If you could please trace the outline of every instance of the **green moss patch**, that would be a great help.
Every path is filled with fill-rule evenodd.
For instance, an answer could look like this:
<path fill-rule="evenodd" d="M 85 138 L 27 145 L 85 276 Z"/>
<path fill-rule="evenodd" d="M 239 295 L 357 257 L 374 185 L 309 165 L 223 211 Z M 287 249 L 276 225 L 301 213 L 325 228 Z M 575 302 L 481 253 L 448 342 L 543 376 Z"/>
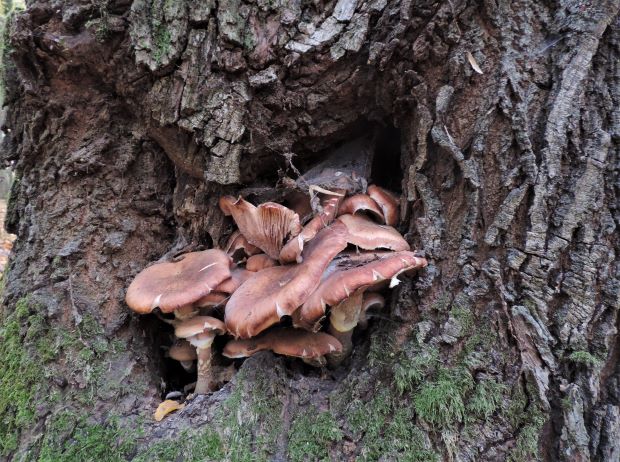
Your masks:
<path fill-rule="evenodd" d="M 439 460 L 438 456 L 432 449 L 422 430 L 415 423 L 414 411 L 411 405 L 404 400 L 394 400 L 391 389 L 382 389 L 370 401 L 366 402 L 359 400 L 352 402 L 346 417 L 349 428 L 359 441 L 361 448 L 359 460 L 366 461 L 375 461 L 380 459 L 422 462 Z"/>
<path fill-rule="evenodd" d="M 3 320 L 0 331 L 0 454 L 5 455 L 16 449 L 20 430 L 24 427 L 32 424 L 35 420 L 37 397 L 45 392 L 45 372 L 39 367 L 41 359 L 35 349 L 25 347 L 25 340 L 31 327 L 33 331 L 40 330 L 39 321 L 30 319 L 27 299 L 23 299 L 18 302 L 14 312 L 9 315 Z"/>
<path fill-rule="evenodd" d="M 246 369 L 241 369 L 237 376 L 235 390 L 219 409 L 212 424 L 214 428 L 222 429 L 220 433 L 224 444 L 223 450 L 229 459 L 241 462 L 246 461 L 269 461 L 275 450 L 276 441 L 282 430 L 282 402 L 280 398 L 281 384 L 271 382 L 269 371 L 253 370 L 254 376 L 248 379 Z"/>
<path fill-rule="evenodd" d="M 134 446 L 132 441 L 122 439 L 126 434 L 114 420 L 91 419 L 90 412 L 93 402 L 104 394 L 119 397 L 129 392 L 122 386 L 124 375 L 116 381 L 102 379 L 123 373 L 112 366 L 118 347 L 106 339 L 100 326 L 92 316 L 85 315 L 79 326 L 68 329 L 43 317 L 44 308 L 32 304 L 27 296 L 17 302 L 13 311 L 4 315 L 0 322 L 0 456 L 7 456 L 16 450 L 22 433 L 31 430 L 35 424 L 41 422 L 43 435 L 31 444 L 29 460 L 56 461 L 98 460 L 105 461 L 125 460 Z M 89 459 L 92 454 L 102 456 Z"/>
<path fill-rule="evenodd" d="M 601 360 L 592 354 L 587 351 L 575 351 L 568 356 L 569 360 L 574 363 L 592 367 L 598 367 L 602 364 Z"/>
<path fill-rule="evenodd" d="M 331 444 L 341 440 L 343 435 L 337 423 L 329 412 L 320 412 L 316 409 L 311 407 L 296 418 L 289 432 L 289 437 L 288 452 L 290 460 L 295 462 L 309 460 L 324 460 L 329 459 L 329 448 Z"/>
<path fill-rule="evenodd" d="M 129 460 L 135 449 L 135 435 L 120 426 L 117 419 L 111 419 L 107 422 L 102 424 L 89 423 L 88 419 L 69 412 L 64 412 L 48 418 L 49 424 L 38 458 L 39 462 L 55 462 L 59 461 L 68 462 L 120 462 Z"/>
<path fill-rule="evenodd" d="M 437 427 L 451 426 L 464 421 L 466 414 L 465 402 L 466 396 L 474 387 L 474 382 L 469 372 L 462 369 L 452 370 L 441 367 L 435 380 L 424 383 L 416 393 L 414 399 L 415 409 L 419 417 L 432 426 Z"/>
<path fill-rule="evenodd" d="M 195 462 L 216 461 L 223 460 L 225 456 L 222 442 L 217 432 L 210 428 L 205 430 L 196 432 L 183 432 L 174 438 L 160 441 L 150 446 L 131 459 L 134 462 L 173 462 L 178 460 L 182 460 L 186 462 Z"/>

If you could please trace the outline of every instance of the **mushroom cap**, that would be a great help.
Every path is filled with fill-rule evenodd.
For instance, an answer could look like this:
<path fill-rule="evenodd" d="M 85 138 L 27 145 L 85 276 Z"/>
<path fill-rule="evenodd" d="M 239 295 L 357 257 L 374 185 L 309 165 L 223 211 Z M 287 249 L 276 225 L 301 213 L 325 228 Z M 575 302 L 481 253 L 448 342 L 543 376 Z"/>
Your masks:
<path fill-rule="evenodd" d="M 320 231 L 304 251 L 304 260 L 302 264 L 271 267 L 257 272 L 234 292 L 227 304 L 225 315 L 226 326 L 236 337 L 250 338 L 279 321 L 282 316 L 292 314 L 310 295 L 319 285 L 322 275 L 332 258 L 346 247 L 346 229 L 342 224 L 337 223 Z"/>
<path fill-rule="evenodd" d="M 358 322 L 358 326 L 364 329 L 366 328 L 368 323 L 368 319 L 373 316 L 373 312 L 371 310 L 383 308 L 385 305 L 385 298 L 381 294 L 373 292 L 365 292 L 363 297 L 362 308 L 359 317 Z"/>
<path fill-rule="evenodd" d="M 233 293 L 239 287 L 248 279 L 252 276 L 253 273 L 243 268 L 238 268 L 238 267 L 231 270 L 231 276 L 216 287 L 213 291 L 229 294 Z"/>
<path fill-rule="evenodd" d="M 266 268 L 272 267 L 277 265 L 277 261 L 271 258 L 265 254 L 252 255 L 254 256 L 249 257 L 246 263 L 246 270 L 252 272 L 256 272 Z"/>
<path fill-rule="evenodd" d="M 427 262 L 424 258 L 417 257 L 411 252 L 404 251 L 385 254 L 375 260 L 353 268 L 337 270 L 324 279 L 319 286 L 297 311 L 293 315 L 294 326 L 312 329 L 318 328 L 318 322 L 325 314 L 326 306 L 334 306 L 350 296 L 356 291 L 392 278 L 405 271 L 426 266 Z"/>
<path fill-rule="evenodd" d="M 363 298 L 362 307 L 362 311 L 366 312 L 371 309 L 379 308 L 383 308 L 385 305 L 385 298 L 381 294 L 373 292 L 365 292 Z"/>
<path fill-rule="evenodd" d="M 309 195 L 297 190 L 291 190 L 286 197 L 285 202 L 288 208 L 292 210 L 297 213 L 301 220 L 303 221 L 305 217 L 310 217 L 313 213 Z"/>
<path fill-rule="evenodd" d="M 348 214 L 353 215 L 359 212 L 364 212 L 368 214 L 378 222 L 384 224 L 385 222 L 385 218 L 383 212 L 376 202 L 368 195 L 364 194 L 356 194 L 345 199 L 340 206 L 338 210 L 338 216 Z"/>
<path fill-rule="evenodd" d="M 221 292 L 214 291 L 204 297 L 200 298 L 199 300 L 194 303 L 194 306 L 198 308 L 206 308 L 223 305 L 229 299 L 229 294 Z"/>
<path fill-rule="evenodd" d="M 349 297 L 343 300 L 331 309 L 329 322 L 339 332 L 347 332 L 352 330 L 357 326 L 362 308 L 363 296 L 365 287 L 362 287 Z"/>
<path fill-rule="evenodd" d="M 399 221 L 399 198 L 394 194 L 376 185 L 370 185 L 367 190 L 368 194 L 376 203 L 381 209 L 387 225 L 392 226 L 396 226 Z"/>
<path fill-rule="evenodd" d="M 232 340 L 226 344 L 222 354 L 227 357 L 232 358 L 237 358 L 249 356 L 261 350 L 270 350 L 278 354 L 295 357 L 304 358 L 318 358 L 330 353 L 338 352 L 342 351 L 342 345 L 337 339 L 330 335 L 322 332 L 314 333 L 302 330 L 291 328 L 282 328 L 268 331 L 255 338 Z"/>
<path fill-rule="evenodd" d="M 296 236 L 301 230 L 299 216 L 294 212 L 283 205 L 272 202 L 268 202 L 261 204 L 257 207 L 240 197 L 236 200 L 231 196 L 226 196 L 220 199 L 220 206 L 225 213 L 232 216 L 240 231 L 250 243 L 258 247 L 273 259 L 278 258 L 284 242 L 288 236 Z"/>
<path fill-rule="evenodd" d="M 215 335 L 220 335 L 226 333 L 226 327 L 224 323 L 218 319 L 208 316 L 197 316 L 193 318 L 182 322 L 176 325 L 175 330 L 175 335 L 180 338 L 189 338 L 200 334 L 212 332 Z"/>
<path fill-rule="evenodd" d="M 335 191 L 337 195 L 325 195 L 321 201 L 321 211 L 306 224 L 298 235 L 290 239 L 284 246 L 280 252 L 279 259 L 281 263 L 301 262 L 301 256 L 305 243 L 313 239 L 320 230 L 330 225 L 336 216 L 343 197 L 339 191 Z"/>
<path fill-rule="evenodd" d="M 185 254 L 180 261 L 174 262 L 157 263 L 145 269 L 139 273 L 130 285 L 126 294 L 126 303 L 133 310 L 141 314 L 149 313 L 158 306 L 162 312 L 171 312 L 178 308 L 191 304 L 210 293 L 214 288 L 230 276 L 230 259 L 226 253 L 217 249 Z"/>
<path fill-rule="evenodd" d="M 242 252 L 245 257 L 248 257 L 260 253 L 261 249 L 249 243 L 247 239 L 243 236 L 239 230 L 236 230 L 229 238 L 225 250 L 228 255 L 232 258 L 237 259 L 234 261 L 239 261 L 244 259 L 243 257 L 239 257 L 238 253 Z"/>
<path fill-rule="evenodd" d="M 348 242 L 362 249 L 369 250 L 382 248 L 397 251 L 409 250 L 410 246 L 396 229 L 390 226 L 377 224 L 364 217 L 353 215 L 343 215 L 337 218 L 341 222 L 347 227 L 348 233 Z"/>
<path fill-rule="evenodd" d="M 197 355 L 196 350 L 190 343 L 185 340 L 180 340 L 170 347 L 168 351 L 169 357 L 175 360 L 180 361 L 192 361 L 197 359 Z"/>

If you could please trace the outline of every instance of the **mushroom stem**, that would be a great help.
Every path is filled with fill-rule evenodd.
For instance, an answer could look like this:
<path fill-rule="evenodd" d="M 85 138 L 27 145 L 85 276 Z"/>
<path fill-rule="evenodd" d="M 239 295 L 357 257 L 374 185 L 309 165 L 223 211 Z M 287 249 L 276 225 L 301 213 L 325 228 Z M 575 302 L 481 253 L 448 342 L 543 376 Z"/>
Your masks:
<path fill-rule="evenodd" d="M 194 394 L 206 394 L 210 392 L 214 389 L 214 381 L 212 376 L 211 361 L 212 357 L 211 346 L 201 348 L 197 348 L 198 368 L 197 380 Z"/>
<path fill-rule="evenodd" d="M 330 321 L 328 329 L 329 334 L 336 338 L 342 345 L 342 352 L 336 352 L 326 355 L 328 364 L 332 368 L 338 367 L 351 353 L 353 348 L 352 339 L 353 330 L 342 332 L 335 328 Z"/>
<path fill-rule="evenodd" d="M 193 317 L 198 314 L 198 309 L 191 304 L 190 305 L 186 305 L 179 308 L 174 311 L 175 320 L 180 321 L 184 321 Z"/>

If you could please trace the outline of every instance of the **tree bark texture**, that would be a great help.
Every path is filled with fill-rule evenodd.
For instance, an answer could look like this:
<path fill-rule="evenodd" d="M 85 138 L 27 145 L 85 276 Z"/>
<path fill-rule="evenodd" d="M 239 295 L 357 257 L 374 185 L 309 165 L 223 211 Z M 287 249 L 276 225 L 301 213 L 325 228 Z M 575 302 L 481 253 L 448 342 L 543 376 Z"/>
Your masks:
<path fill-rule="evenodd" d="M 19 236 L 4 288 L 2 347 L 13 359 L 5 361 L 0 393 L 2 455 L 10 460 L 113 460 L 313 460 L 325 457 L 335 460 L 620 460 L 620 287 L 619 238 L 620 44 L 619 1 L 398 0 L 272 1 L 69 0 L 28 2 L 27 10 L 11 17 L 7 39 L 4 162 L 16 165 L 7 229 Z M 160 344 L 169 343 L 157 320 L 132 316 L 123 302 L 124 291 L 135 274 L 150 262 L 189 249 L 217 245 L 232 228 L 217 207 L 218 196 L 248 188 L 274 187 L 278 179 L 321 160 L 341 143 L 372 133 L 376 151 L 372 181 L 402 193 L 402 232 L 431 262 L 426 269 L 394 290 L 388 308 L 365 333 L 356 334 L 354 356 L 336 371 L 318 371 L 263 353 L 245 362 L 232 382 L 212 395 L 200 397 L 156 425 L 150 417 L 168 386 Z"/>

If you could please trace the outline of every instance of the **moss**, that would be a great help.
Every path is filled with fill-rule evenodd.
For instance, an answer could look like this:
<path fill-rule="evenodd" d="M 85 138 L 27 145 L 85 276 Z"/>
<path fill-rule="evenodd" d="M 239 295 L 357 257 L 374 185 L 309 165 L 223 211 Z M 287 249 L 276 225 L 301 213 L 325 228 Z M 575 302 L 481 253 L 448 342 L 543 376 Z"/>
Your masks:
<path fill-rule="evenodd" d="M 5 456 L 16 450 L 21 432 L 31 429 L 40 414 L 47 415 L 41 445 L 41 460 L 80 460 L 86 450 L 96 454 L 99 449 L 95 444 L 99 440 L 110 442 L 117 437 L 118 425 L 112 423 L 90 422 L 82 415 L 72 414 L 67 408 L 73 403 L 82 406 L 84 414 L 88 413 L 102 383 L 114 387 L 102 378 L 109 373 L 113 357 L 109 352 L 109 345 L 100 326 L 93 317 L 85 315 L 79 328 L 68 329 L 48 321 L 44 316 L 44 307 L 33 304 L 27 296 L 17 302 L 13 311 L 0 320 L 0 426 L 0 455 Z M 73 377 L 80 383 L 80 387 L 69 387 L 62 389 L 54 385 L 53 377 L 67 377 L 67 371 L 77 371 Z M 122 454 L 128 449 L 123 445 L 116 446 L 110 443 L 106 445 L 110 452 L 108 460 L 118 460 L 114 454 Z M 62 400 L 66 404 L 60 412 L 53 407 Z M 68 426 L 72 428 L 71 435 L 65 434 Z M 117 398 L 123 393 L 116 393 Z"/>
<path fill-rule="evenodd" d="M 512 392 L 510 404 L 506 411 L 506 418 L 514 428 L 513 432 L 516 436 L 515 447 L 511 452 L 508 460 L 512 462 L 522 462 L 534 460 L 539 460 L 539 456 L 538 443 L 540 434 L 545 421 L 545 415 L 537 401 L 530 400 L 521 386 L 517 385 Z"/>
<path fill-rule="evenodd" d="M 506 386 L 492 379 L 484 379 L 477 384 L 474 391 L 468 400 L 466 407 L 469 420 L 482 419 L 488 419 L 500 406 L 502 402 L 503 396 L 506 391 Z"/>
<path fill-rule="evenodd" d="M 544 424 L 544 417 L 540 414 L 535 414 L 530 421 L 523 427 L 520 430 L 517 437 L 515 447 L 509 456 L 509 460 L 515 462 L 522 462 L 536 460 L 540 460 L 539 449 L 539 436 Z"/>
<path fill-rule="evenodd" d="M 132 462 L 174 462 L 181 459 L 185 462 L 198 462 L 222 460 L 225 456 L 222 443 L 219 435 L 211 428 L 201 432 L 191 432 L 186 431 L 171 439 L 166 439 L 152 445 L 132 458 Z"/>
<path fill-rule="evenodd" d="M 431 462 L 439 459 L 438 455 L 431 449 L 430 444 L 425 438 L 424 432 L 415 425 L 414 411 L 411 405 L 405 400 L 395 400 L 389 389 L 384 389 L 377 392 L 371 400 L 367 402 L 357 400 L 351 403 L 346 419 L 351 432 L 360 440 L 361 449 L 359 460 L 365 461 L 386 460 L 418 461 Z"/>
<path fill-rule="evenodd" d="M 118 462 L 127 460 L 135 451 L 135 437 L 133 437 L 133 431 L 129 432 L 120 426 L 117 419 L 113 418 L 104 423 L 89 423 L 88 419 L 66 412 L 49 420 L 51 424 L 48 430 L 40 451 L 38 461 L 43 462 L 80 462 L 85 461 Z"/>
<path fill-rule="evenodd" d="M 25 348 L 24 340 L 31 325 L 29 317 L 29 303 L 26 297 L 17 302 L 15 310 L 4 319 L 0 328 L 0 417 L 0 454 L 5 455 L 16 449 L 17 440 L 21 429 L 29 425 L 34 421 L 36 409 L 37 395 L 44 392 L 45 379 L 36 357 L 36 352 L 31 349 Z"/>
<path fill-rule="evenodd" d="M 328 459 L 330 445 L 341 440 L 343 435 L 337 423 L 329 412 L 321 412 L 320 414 L 316 408 L 311 407 L 295 419 L 289 432 L 289 440 L 288 449 L 289 459 L 293 461 L 318 460 L 323 460 Z"/>
<path fill-rule="evenodd" d="M 600 359 L 590 353 L 586 351 L 575 351 L 568 356 L 568 359 L 574 363 L 592 367 L 598 367 L 603 363 Z"/>
<path fill-rule="evenodd" d="M 153 34 L 154 46 L 153 57 L 156 63 L 160 64 L 165 56 L 169 53 L 171 46 L 171 34 L 169 30 L 166 25 L 160 23 L 156 25 L 154 35 Z"/>
<path fill-rule="evenodd" d="M 424 383 L 414 397 L 414 406 L 419 417 L 432 426 L 438 428 L 451 426 L 464 421 L 466 414 L 465 402 L 467 394 L 474 388 L 474 382 L 469 372 L 461 368 L 451 370 L 441 367 L 435 380 Z"/>
<path fill-rule="evenodd" d="M 369 367 L 373 368 L 387 366 L 393 362 L 397 352 L 397 350 L 394 344 L 393 331 L 393 327 L 382 324 L 371 334 L 370 341 L 370 347 L 367 359 Z"/>
<path fill-rule="evenodd" d="M 7 25 L 10 21 L 10 17 L 14 12 L 22 10 L 25 8 L 25 4 L 24 0 L 15 0 L 11 1 L 1 0 L 0 3 L 0 108 L 4 105 L 5 91 L 5 73 L 7 68 L 10 64 L 6 55 L 8 48 L 8 30 Z"/>
<path fill-rule="evenodd" d="M 222 442 L 218 434 L 214 431 L 209 429 L 195 436 L 190 439 L 190 446 L 185 454 L 185 460 L 191 462 L 201 462 L 207 460 L 222 460 L 224 457 L 223 447 Z"/>
<path fill-rule="evenodd" d="M 474 322 L 474 317 L 470 307 L 466 307 L 457 305 L 452 308 L 451 313 L 452 316 L 458 323 L 460 325 L 462 334 L 466 334 L 470 332 L 473 326 Z"/>
<path fill-rule="evenodd" d="M 404 353 L 399 361 L 395 361 L 393 368 L 394 378 L 394 383 L 399 393 L 409 392 L 413 391 L 430 372 L 435 368 L 439 358 L 438 350 L 434 349 L 427 349 L 429 350 L 416 351 L 408 355 Z"/>
<path fill-rule="evenodd" d="M 450 293 L 446 292 L 442 292 L 435 300 L 431 306 L 431 310 L 432 309 L 439 312 L 446 312 L 450 306 L 451 301 L 451 297 Z"/>
<path fill-rule="evenodd" d="M 241 462 L 246 461 L 265 461 L 270 460 L 278 437 L 282 430 L 281 414 L 282 410 L 282 403 L 279 398 L 279 390 L 276 383 L 272 383 L 268 371 L 258 370 L 250 382 L 246 379 L 246 369 L 241 369 L 236 378 L 236 385 L 235 390 L 223 404 L 215 417 L 213 425 L 222 430 L 221 435 L 224 442 L 223 450 L 229 459 Z M 251 385 L 251 393 L 243 389 Z"/>

